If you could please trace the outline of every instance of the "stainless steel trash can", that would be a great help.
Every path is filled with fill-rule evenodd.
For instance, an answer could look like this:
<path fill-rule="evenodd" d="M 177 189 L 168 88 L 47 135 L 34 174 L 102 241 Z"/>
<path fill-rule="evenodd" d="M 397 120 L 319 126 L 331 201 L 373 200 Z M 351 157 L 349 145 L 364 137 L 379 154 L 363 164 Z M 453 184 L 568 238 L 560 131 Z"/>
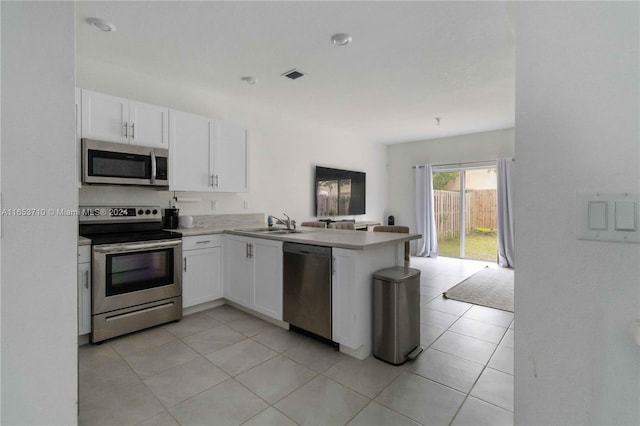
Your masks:
<path fill-rule="evenodd" d="M 422 350 L 420 346 L 420 271 L 416 269 L 398 266 L 384 269 L 374 273 L 373 280 L 373 353 L 376 358 L 395 365 L 399 365 L 417 356 Z"/>

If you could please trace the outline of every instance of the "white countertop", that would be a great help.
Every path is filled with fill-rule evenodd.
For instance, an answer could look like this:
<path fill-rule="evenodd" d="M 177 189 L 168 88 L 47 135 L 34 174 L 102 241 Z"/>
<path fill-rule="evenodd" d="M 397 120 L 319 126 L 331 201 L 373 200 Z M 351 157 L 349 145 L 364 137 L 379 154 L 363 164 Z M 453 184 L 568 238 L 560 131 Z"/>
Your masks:
<path fill-rule="evenodd" d="M 91 240 L 87 238 L 82 236 L 78 236 L 78 246 L 86 245 L 90 245 L 91 244 Z"/>
<path fill-rule="evenodd" d="M 185 237 L 201 235 L 214 234 L 218 234 L 223 233 L 228 230 L 228 227 L 216 226 L 203 226 L 201 227 L 185 228 L 171 229 L 170 231 L 181 233 Z M 257 224 L 256 227 L 264 226 L 264 224 Z"/>
<path fill-rule="evenodd" d="M 356 231 L 313 228 L 301 227 L 299 233 L 283 234 L 258 233 L 244 230 L 227 230 L 226 233 L 236 235 L 298 243 L 340 248 L 360 250 L 377 247 L 389 244 L 396 244 L 420 238 L 420 234 Z"/>
<path fill-rule="evenodd" d="M 284 234 L 274 234 L 254 232 L 250 229 L 266 228 L 265 223 L 257 223 L 252 226 L 247 225 L 236 229 L 231 229 L 227 227 L 215 226 L 173 229 L 172 231 L 181 233 L 185 237 L 201 235 L 226 233 L 234 235 L 314 245 L 350 249 L 361 250 L 389 244 L 396 244 L 421 238 L 419 234 L 358 231 L 326 229 L 307 227 L 300 227 L 298 233 Z M 90 239 L 80 236 L 78 240 L 78 245 L 87 245 L 91 243 Z"/>

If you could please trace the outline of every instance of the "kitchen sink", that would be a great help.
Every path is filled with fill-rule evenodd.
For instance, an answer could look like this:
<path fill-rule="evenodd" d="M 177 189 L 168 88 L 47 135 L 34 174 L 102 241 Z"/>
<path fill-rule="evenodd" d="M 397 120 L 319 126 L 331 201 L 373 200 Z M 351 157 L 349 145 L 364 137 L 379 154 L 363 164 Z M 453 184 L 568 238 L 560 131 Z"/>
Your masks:
<path fill-rule="evenodd" d="M 299 233 L 303 233 L 303 231 L 293 230 L 294 229 L 276 228 L 252 228 L 248 229 L 237 229 L 237 231 L 270 234 L 284 234 Z"/>

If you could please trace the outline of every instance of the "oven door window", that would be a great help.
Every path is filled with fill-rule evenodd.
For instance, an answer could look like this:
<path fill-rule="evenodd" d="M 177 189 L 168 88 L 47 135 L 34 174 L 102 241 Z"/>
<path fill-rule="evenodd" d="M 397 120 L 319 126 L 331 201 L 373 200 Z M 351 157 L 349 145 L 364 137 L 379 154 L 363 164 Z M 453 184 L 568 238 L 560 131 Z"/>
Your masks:
<path fill-rule="evenodd" d="M 148 155 L 144 155 L 120 153 L 107 151 L 88 150 L 88 172 L 89 176 L 104 177 L 151 179 L 151 157 Z"/>
<path fill-rule="evenodd" d="M 174 252 L 172 248 L 149 251 L 107 255 L 106 262 L 106 296 L 110 296 L 174 284 Z"/>

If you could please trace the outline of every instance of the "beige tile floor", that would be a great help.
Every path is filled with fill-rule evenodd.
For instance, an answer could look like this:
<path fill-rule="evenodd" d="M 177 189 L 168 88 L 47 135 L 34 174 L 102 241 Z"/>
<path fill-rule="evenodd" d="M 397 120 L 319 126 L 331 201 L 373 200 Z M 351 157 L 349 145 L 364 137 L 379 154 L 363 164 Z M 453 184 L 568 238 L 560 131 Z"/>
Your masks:
<path fill-rule="evenodd" d="M 344 355 L 325 345 L 293 332 L 286 331 L 227 306 L 220 307 L 188 316 L 183 320 L 107 341 L 101 345 L 86 345 L 79 348 L 79 425 L 306 425 L 512 425 L 513 418 L 513 314 L 441 298 L 442 292 L 483 267 L 486 263 L 439 257 L 435 259 L 412 258 L 412 266 L 421 270 L 421 342 L 426 350 L 414 361 L 395 367 L 371 357 L 362 361 Z"/>

